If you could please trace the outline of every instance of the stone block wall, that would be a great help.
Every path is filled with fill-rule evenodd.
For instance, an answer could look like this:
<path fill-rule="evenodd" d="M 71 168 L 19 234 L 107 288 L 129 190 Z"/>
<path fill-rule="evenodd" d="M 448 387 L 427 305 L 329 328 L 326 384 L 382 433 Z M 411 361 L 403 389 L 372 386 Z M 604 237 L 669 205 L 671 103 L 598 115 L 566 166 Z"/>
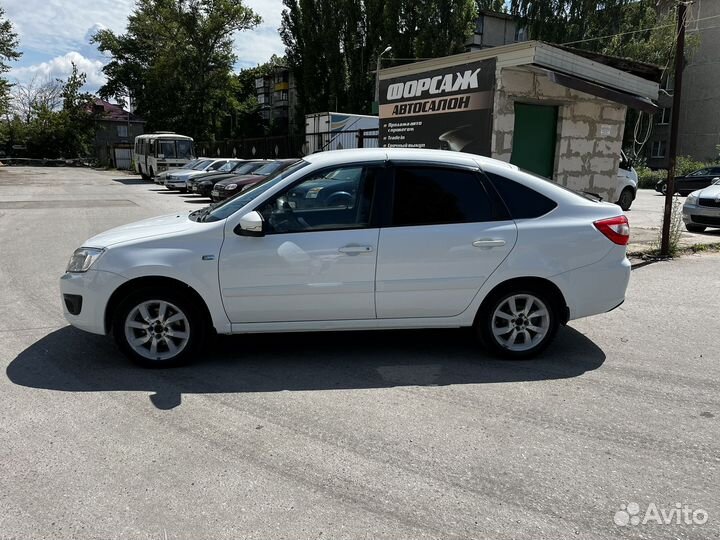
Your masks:
<path fill-rule="evenodd" d="M 511 158 L 515 115 L 514 102 L 558 106 L 558 119 L 554 173 L 553 180 L 563 186 L 599 194 L 604 200 L 615 202 L 620 193 L 616 193 L 618 171 L 626 111 L 625 106 L 555 84 L 543 73 L 524 68 L 497 68 L 494 100 L 493 132 L 491 145 L 493 158 L 509 162 Z"/>

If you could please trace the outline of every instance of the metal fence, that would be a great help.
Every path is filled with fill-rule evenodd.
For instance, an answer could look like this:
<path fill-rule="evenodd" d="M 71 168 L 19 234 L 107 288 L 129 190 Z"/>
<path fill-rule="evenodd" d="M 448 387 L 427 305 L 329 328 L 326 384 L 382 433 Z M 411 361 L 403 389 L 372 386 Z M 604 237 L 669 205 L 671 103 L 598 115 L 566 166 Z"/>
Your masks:
<path fill-rule="evenodd" d="M 195 155 L 209 157 L 228 157 L 246 159 L 276 159 L 298 157 L 322 151 L 352 148 L 378 147 L 379 130 L 361 130 L 334 132 L 326 132 L 303 135 L 272 136 L 256 138 L 232 139 L 221 141 L 195 141 Z"/>

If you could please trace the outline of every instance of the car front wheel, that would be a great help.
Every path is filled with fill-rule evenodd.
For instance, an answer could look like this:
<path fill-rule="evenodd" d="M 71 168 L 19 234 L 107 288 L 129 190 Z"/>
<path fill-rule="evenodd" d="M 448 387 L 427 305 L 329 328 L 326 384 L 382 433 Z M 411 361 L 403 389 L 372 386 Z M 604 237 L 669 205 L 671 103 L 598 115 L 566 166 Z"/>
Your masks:
<path fill-rule="evenodd" d="M 552 297 L 544 292 L 528 289 L 501 292 L 496 294 L 485 303 L 485 308 L 476 321 L 476 330 L 490 353 L 509 359 L 522 359 L 529 358 L 538 354 L 549 345 L 556 333 L 559 325 L 558 310 Z"/>
<path fill-rule="evenodd" d="M 145 290 L 140 290 L 130 295 L 121 302 L 116 311 L 113 322 L 113 334 L 118 345 L 124 353 L 137 363 L 145 367 L 171 367 L 187 362 L 202 343 L 205 334 L 203 320 L 200 312 L 193 303 L 170 292 Z"/>

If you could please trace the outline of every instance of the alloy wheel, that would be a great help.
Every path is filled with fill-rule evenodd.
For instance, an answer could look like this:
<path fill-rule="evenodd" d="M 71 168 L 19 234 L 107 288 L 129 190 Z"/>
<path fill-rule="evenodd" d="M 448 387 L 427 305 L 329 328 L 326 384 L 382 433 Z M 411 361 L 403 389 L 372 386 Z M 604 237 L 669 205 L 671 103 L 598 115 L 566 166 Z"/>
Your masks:
<path fill-rule="evenodd" d="M 550 313 L 544 302 L 532 294 L 515 294 L 504 299 L 497 307 L 493 313 L 491 324 L 492 334 L 500 346 L 514 352 L 521 352 L 529 350 L 540 344 L 550 330 Z"/>
<path fill-rule="evenodd" d="M 174 358 L 184 350 L 190 338 L 190 324 L 187 316 L 182 310 L 172 303 L 162 300 L 148 300 L 140 303 L 130 310 L 124 324 L 125 337 L 130 348 L 136 353 L 146 359 L 162 361 Z"/>

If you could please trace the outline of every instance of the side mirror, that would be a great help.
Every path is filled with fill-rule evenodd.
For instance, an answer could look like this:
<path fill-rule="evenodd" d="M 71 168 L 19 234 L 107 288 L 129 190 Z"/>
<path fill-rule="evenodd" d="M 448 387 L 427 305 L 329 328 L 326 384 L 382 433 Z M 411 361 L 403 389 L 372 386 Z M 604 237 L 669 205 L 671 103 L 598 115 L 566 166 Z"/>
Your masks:
<path fill-rule="evenodd" d="M 242 236 L 261 237 L 265 235 L 264 230 L 264 222 L 260 213 L 256 211 L 251 211 L 240 218 L 240 222 L 234 229 L 235 234 Z"/>

